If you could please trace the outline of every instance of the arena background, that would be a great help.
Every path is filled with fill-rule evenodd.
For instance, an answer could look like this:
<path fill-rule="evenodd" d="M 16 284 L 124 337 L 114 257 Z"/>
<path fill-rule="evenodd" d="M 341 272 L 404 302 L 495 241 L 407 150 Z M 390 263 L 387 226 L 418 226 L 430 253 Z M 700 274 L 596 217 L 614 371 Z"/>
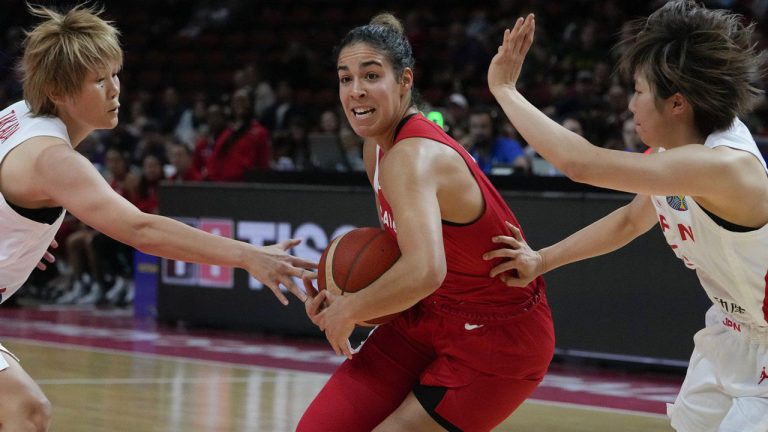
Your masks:
<path fill-rule="evenodd" d="M 649 13 L 660 2 L 568 1 L 501 1 L 476 4 L 460 1 L 387 1 L 142 1 L 104 2 L 105 14 L 121 29 L 126 56 L 122 73 L 121 124 L 116 130 L 97 133 L 79 149 L 102 168 L 106 149 L 115 145 L 127 151 L 134 171 L 140 172 L 141 149 L 158 139 L 163 147 L 172 142 L 194 147 L 199 134 L 206 134 L 205 111 L 212 103 L 227 107 L 234 91 L 244 87 L 255 93 L 266 85 L 273 93 L 272 103 L 254 107 L 256 117 L 271 132 L 273 151 L 291 149 L 291 128 L 300 122 L 307 132 L 317 131 L 323 111 L 338 111 L 333 48 L 350 27 L 366 23 L 374 13 L 387 9 L 403 19 L 417 59 L 416 84 L 425 102 L 423 109 L 451 119 L 457 111 L 496 106 L 485 84 L 485 71 L 504 27 L 529 10 L 537 11 L 536 42 L 524 68 L 523 91 L 531 100 L 559 121 L 572 116 L 582 122 L 584 135 L 596 143 L 617 145 L 619 120 L 626 117 L 626 95 L 619 95 L 618 113 L 610 102 L 612 86 L 631 91 L 626 78 L 612 73 L 615 55 L 610 50 L 625 20 Z M 557 270 L 546 277 L 556 325 L 558 356 L 683 366 L 692 347 L 691 335 L 701 326 L 708 301 L 692 273 L 681 266 L 656 229 L 619 252 Z M 165 182 L 160 189 L 160 212 L 219 234 L 265 244 L 293 236 L 307 239 L 296 254 L 317 258 L 330 237 L 352 226 L 376 225 L 373 199 L 363 174 L 342 169 L 305 165 L 294 159 L 292 170 L 283 170 L 275 158 L 269 166 L 251 170 L 237 183 Z M 162 322 L 263 331 L 292 335 L 317 335 L 296 301 L 286 309 L 239 271 L 163 262 L 157 268 L 157 317 Z M 542 248 L 629 201 L 629 196 L 576 184 L 558 176 L 536 176 L 545 172 L 509 170 L 514 174 L 490 176 L 519 218 L 531 245 Z M 23 30 L 34 23 L 21 1 L 1 0 L 0 9 L 0 103 L 4 106 L 20 98 L 20 85 L 13 68 L 18 59 Z M 718 1 L 705 4 L 732 8 L 759 23 L 755 41 L 765 48 L 766 1 Z M 761 144 L 768 133 L 768 105 L 764 100 L 746 121 Z M 180 132 L 180 121 L 187 114 L 193 127 Z M 40 1 L 42 5 L 67 6 L 75 3 Z M 459 128 L 446 119 L 445 128 L 452 132 Z M 274 115 L 282 103 L 284 118 Z"/>

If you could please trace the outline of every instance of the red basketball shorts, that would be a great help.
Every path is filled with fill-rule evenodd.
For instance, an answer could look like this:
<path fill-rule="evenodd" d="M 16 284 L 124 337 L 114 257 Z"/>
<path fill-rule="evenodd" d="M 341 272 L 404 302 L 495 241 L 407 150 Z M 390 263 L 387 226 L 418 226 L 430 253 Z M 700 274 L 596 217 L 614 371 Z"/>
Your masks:
<path fill-rule="evenodd" d="M 448 431 L 488 431 L 503 421 L 529 396 L 542 380 L 552 358 L 554 347 L 554 334 L 550 311 L 543 293 L 540 302 L 529 310 L 508 320 L 489 322 L 476 315 L 470 323 L 467 318 L 437 313 L 421 303 L 403 313 L 390 323 L 377 328 L 352 360 L 345 361 L 333 375 L 306 411 L 297 428 L 300 432 L 325 431 L 371 431 L 397 408 L 409 393 L 413 392 L 427 412 Z"/>

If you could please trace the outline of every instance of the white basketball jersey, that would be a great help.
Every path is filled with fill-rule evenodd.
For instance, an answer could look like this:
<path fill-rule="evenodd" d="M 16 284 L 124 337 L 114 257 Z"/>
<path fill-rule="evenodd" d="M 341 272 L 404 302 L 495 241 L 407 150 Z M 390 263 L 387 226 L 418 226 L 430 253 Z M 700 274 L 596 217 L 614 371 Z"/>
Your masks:
<path fill-rule="evenodd" d="M 732 232 L 716 224 L 690 196 L 652 196 L 651 199 L 657 213 L 662 231 L 677 257 L 688 267 L 695 270 L 703 287 L 714 304 L 741 322 L 759 326 L 768 326 L 768 225 L 749 232 Z M 746 126 L 737 118 L 728 130 L 711 134 L 706 139 L 704 145 L 710 148 L 725 146 L 749 152 L 759 159 L 767 173 L 766 164 Z"/>
<path fill-rule="evenodd" d="M 0 303 L 7 299 L 23 284 L 42 258 L 64 219 L 64 211 L 52 225 L 34 221 L 20 215 L 8 204 L 0 192 Z M 0 169 L 5 158 L 12 149 L 31 138 L 39 136 L 50 136 L 60 138 L 71 145 L 64 122 L 54 117 L 32 117 L 25 102 L 21 100 L 0 112 Z"/>

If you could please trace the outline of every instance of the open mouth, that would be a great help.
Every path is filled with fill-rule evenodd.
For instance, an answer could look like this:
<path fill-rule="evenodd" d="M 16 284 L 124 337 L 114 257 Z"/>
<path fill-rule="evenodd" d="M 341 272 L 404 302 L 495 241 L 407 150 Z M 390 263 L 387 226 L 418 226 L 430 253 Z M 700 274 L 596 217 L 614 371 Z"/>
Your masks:
<path fill-rule="evenodd" d="M 375 110 L 374 108 L 366 107 L 361 107 L 357 108 L 352 108 L 352 112 L 356 119 L 361 119 L 369 117 Z"/>

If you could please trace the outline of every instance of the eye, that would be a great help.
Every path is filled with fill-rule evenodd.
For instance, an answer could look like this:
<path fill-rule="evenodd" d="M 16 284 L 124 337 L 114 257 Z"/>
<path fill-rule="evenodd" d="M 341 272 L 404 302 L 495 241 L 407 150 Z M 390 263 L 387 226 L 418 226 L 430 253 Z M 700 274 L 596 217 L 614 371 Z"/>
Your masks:
<path fill-rule="evenodd" d="M 368 72 L 367 74 L 366 72 L 365 78 L 369 80 L 374 80 L 378 78 L 379 76 L 377 73 L 373 72 Z"/>
<path fill-rule="evenodd" d="M 351 80 L 352 79 L 348 76 L 341 76 L 340 78 L 339 76 L 339 81 L 341 84 L 345 84 L 350 82 Z"/>

